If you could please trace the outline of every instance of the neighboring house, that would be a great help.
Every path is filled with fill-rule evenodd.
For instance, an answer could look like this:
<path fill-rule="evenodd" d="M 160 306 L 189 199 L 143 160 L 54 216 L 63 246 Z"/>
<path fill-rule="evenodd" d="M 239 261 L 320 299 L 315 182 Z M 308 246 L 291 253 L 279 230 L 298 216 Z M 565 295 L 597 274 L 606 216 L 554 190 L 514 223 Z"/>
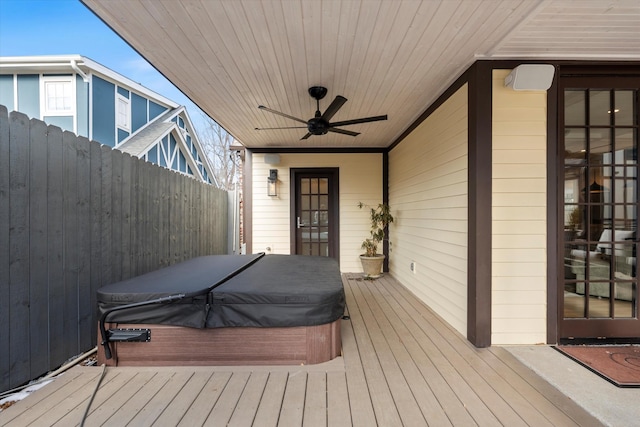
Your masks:
<path fill-rule="evenodd" d="M 211 167 L 197 137 L 185 107 L 178 104 L 83 56 L 69 55 L 65 56 L 44 56 L 0 57 L 0 103 L 8 108 L 67 130 L 159 165 L 192 176 L 209 184 L 214 180 Z"/>

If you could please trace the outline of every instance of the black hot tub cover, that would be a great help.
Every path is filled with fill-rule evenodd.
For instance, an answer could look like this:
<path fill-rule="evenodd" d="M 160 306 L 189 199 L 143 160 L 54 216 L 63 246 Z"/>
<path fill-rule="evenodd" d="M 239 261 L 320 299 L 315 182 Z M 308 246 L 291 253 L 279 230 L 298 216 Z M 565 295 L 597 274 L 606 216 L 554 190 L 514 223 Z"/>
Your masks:
<path fill-rule="evenodd" d="M 104 286 L 97 291 L 98 311 L 99 318 L 108 310 L 126 305 L 183 294 L 184 298 L 170 303 L 147 305 L 114 312 L 107 317 L 106 322 L 127 323 L 151 323 L 204 328 L 208 309 L 209 292 L 229 276 L 248 267 L 259 259 L 263 254 L 254 255 L 219 255 L 199 257 L 116 283 Z"/>
<path fill-rule="evenodd" d="M 332 258 L 316 256 L 286 255 L 269 255 L 212 291 L 213 304 L 207 318 L 206 327 L 250 326 L 257 327 L 282 327 L 319 325 L 333 322 L 343 316 L 345 301 L 344 292 L 338 262 Z"/>
<path fill-rule="evenodd" d="M 183 294 L 184 298 L 168 303 L 147 305 L 113 312 L 106 317 L 107 322 L 160 324 L 201 328 L 236 326 L 272 327 L 289 326 L 309 326 L 333 322 L 342 316 L 344 309 L 344 294 L 338 262 L 325 257 L 290 255 L 257 255 L 223 255 L 199 257 L 134 278 L 100 288 L 97 293 L 99 318 L 108 310 L 118 307 Z"/>

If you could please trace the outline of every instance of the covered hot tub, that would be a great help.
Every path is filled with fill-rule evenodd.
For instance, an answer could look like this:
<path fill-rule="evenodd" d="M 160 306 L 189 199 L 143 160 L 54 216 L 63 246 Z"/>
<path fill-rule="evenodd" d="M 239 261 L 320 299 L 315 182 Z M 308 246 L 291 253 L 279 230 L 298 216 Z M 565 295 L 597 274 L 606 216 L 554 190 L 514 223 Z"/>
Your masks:
<path fill-rule="evenodd" d="M 111 365 L 189 365 L 252 364 L 311 364 L 331 360 L 340 354 L 340 323 L 344 310 L 344 292 L 338 263 L 331 258 L 293 255 L 256 255 L 225 255 L 200 257 L 117 283 L 105 286 L 98 290 L 99 338 L 102 342 L 98 354 L 99 362 Z"/>

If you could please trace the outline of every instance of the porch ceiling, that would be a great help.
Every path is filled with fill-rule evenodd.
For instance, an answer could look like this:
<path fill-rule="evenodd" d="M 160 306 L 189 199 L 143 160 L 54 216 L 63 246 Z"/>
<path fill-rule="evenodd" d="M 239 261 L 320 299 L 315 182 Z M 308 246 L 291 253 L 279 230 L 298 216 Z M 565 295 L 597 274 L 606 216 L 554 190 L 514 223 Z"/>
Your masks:
<path fill-rule="evenodd" d="M 368 0 L 200 0 L 181 1 L 129 0 L 81 0 L 155 67 L 245 146 L 253 148 L 282 147 L 388 147 L 476 59 L 540 59 L 640 60 L 640 3 L 636 0 L 432 0 L 428 1 Z M 323 112 L 337 94 L 349 99 L 332 120 L 337 121 L 387 114 L 389 120 L 344 127 L 362 134 L 356 137 L 332 133 L 300 141 L 307 129 L 279 130 L 254 130 L 260 128 L 305 125 L 257 108 L 260 104 L 305 120 L 312 118 L 317 106 L 306 90 L 313 85 L 327 86 L 328 94 L 319 105 Z"/>

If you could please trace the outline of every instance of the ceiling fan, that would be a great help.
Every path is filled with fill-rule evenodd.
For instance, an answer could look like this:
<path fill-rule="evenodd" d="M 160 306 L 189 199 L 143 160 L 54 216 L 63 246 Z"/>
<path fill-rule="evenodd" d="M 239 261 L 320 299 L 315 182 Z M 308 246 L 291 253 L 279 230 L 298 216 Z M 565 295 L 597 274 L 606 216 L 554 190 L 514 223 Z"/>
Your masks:
<path fill-rule="evenodd" d="M 327 93 L 327 88 L 319 86 L 313 86 L 308 89 L 309 95 L 315 99 L 317 103 L 317 109 L 314 117 L 306 121 L 278 111 L 274 110 L 262 105 L 258 106 L 258 108 L 305 124 L 306 126 L 283 127 L 269 128 L 254 128 L 258 130 L 289 129 L 301 129 L 306 128 L 309 132 L 300 139 L 303 140 L 307 139 L 312 135 L 323 135 L 331 132 L 354 136 L 360 133 L 337 128 L 337 127 L 357 124 L 385 120 L 387 120 L 387 115 L 376 116 L 336 122 L 330 122 L 330 120 L 345 103 L 348 100 L 338 94 L 323 114 L 320 112 L 319 101 L 325 97 Z"/>

